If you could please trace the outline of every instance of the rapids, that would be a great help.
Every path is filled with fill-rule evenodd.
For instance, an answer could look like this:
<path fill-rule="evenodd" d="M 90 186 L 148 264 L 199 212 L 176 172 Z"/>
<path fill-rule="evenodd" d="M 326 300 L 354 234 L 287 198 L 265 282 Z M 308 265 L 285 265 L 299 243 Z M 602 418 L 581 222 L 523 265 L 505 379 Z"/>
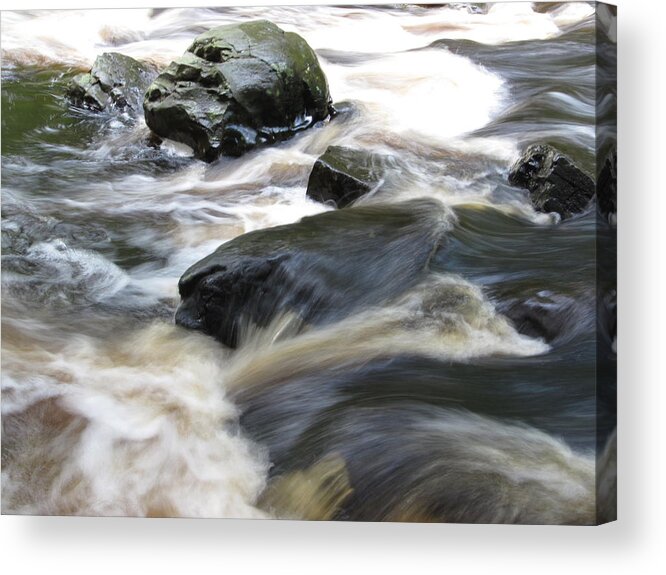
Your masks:
<path fill-rule="evenodd" d="M 508 168 L 526 143 L 546 141 L 558 145 L 590 174 L 595 170 L 594 9 L 580 2 L 538 13 L 527 3 L 506 2 L 482 10 L 473 4 L 431 7 L 292 7 L 2 12 L 2 512 L 40 514 L 585 523 L 595 522 L 595 458 L 598 435 L 611 438 L 601 462 L 613 460 L 613 399 L 598 402 L 595 387 L 595 290 L 596 218 L 591 211 L 560 224 L 553 215 L 535 213 L 526 196 L 505 184 Z M 240 234 L 294 222 L 331 209 L 305 197 L 308 175 L 315 160 L 330 144 L 359 147 L 399 158 L 401 170 L 386 188 L 359 201 L 366 206 L 424 198 L 441 205 L 447 240 L 433 255 L 430 275 L 380 306 L 366 306 L 325 325 L 303 328 L 301 318 L 285 313 L 266 326 L 246 326 L 237 351 L 175 325 L 179 278 L 188 267 Z M 208 164 L 192 159 L 189 149 L 169 141 L 156 148 L 145 145 L 149 132 L 141 118 L 69 109 L 63 97 L 65 83 L 105 51 L 116 51 L 163 66 L 182 53 L 195 35 L 216 25 L 261 17 L 302 35 L 317 52 L 335 102 L 350 101 L 354 110 L 277 145 Z M 518 333 L 501 309 L 503 299 L 566 297 L 562 332 L 552 342 Z"/>

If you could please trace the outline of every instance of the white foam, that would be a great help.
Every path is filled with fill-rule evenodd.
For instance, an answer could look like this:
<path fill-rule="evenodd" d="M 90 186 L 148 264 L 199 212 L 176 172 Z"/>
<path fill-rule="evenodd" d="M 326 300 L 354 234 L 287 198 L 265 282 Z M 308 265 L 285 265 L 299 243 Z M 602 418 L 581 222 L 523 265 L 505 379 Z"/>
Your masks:
<path fill-rule="evenodd" d="M 384 306 L 360 312 L 331 325 L 310 328 L 299 332 L 303 326 L 298 317 L 279 316 L 266 328 L 249 327 L 225 374 L 225 385 L 230 389 L 250 387 L 285 380 L 307 371 L 408 354 L 462 362 L 489 356 L 532 356 L 547 352 L 550 348 L 544 341 L 519 334 L 504 316 L 498 313 L 479 288 L 456 275 L 444 274 L 432 277 L 396 300 Z"/>
<path fill-rule="evenodd" d="M 591 3 L 583 2 L 567 2 L 549 14 L 553 21 L 558 27 L 562 28 L 573 25 L 595 14 L 595 7 Z"/>
<path fill-rule="evenodd" d="M 7 11 L 3 13 L 2 24 L 2 50 L 22 64 L 28 64 L 48 60 L 72 65 L 91 66 L 97 54 L 111 46 L 112 30 L 116 29 L 116 37 L 134 38 L 141 35 L 141 31 L 150 27 L 149 10 L 58 10 L 52 11 L 18 12 Z"/>
<path fill-rule="evenodd" d="M 2 47 L 5 59 L 24 64 L 51 61 L 83 67 L 91 65 L 96 55 L 104 51 L 115 50 L 137 58 L 151 60 L 163 65 L 182 54 L 195 34 L 192 30 L 256 18 L 266 18 L 287 29 L 301 34 L 316 49 L 335 49 L 371 53 L 397 52 L 426 46 L 432 41 L 443 38 L 463 38 L 490 44 L 551 37 L 560 33 L 562 28 L 583 20 L 594 12 L 590 4 L 574 2 L 550 13 L 534 13 L 529 2 L 498 2 L 491 5 L 486 15 L 447 7 L 431 7 L 419 14 L 399 10 L 379 11 L 370 7 L 309 7 L 306 19 L 300 7 L 241 7 L 222 12 L 216 12 L 203 8 L 170 9 L 153 17 L 148 9 L 71 10 L 19 12 L 4 11 L 2 22 Z"/>
<path fill-rule="evenodd" d="M 446 140 L 484 126 L 501 107 L 504 94 L 502 79 L 473 63 L 468 59 L 443 50 L 432 49 L 391 55 L 359 66 L 349 67 L 325 67 L 332 93 L 336 94 L 336 98 L 359 100 L 365 104 L 370 116 L 368 120 L 377 131 L 386 130 L 407 135 L 411 132 L 416 132 L 437 140 Z"/>
<path fill-rule="evenodd" d="M 48 282 L 57 289 L 58 296 L 70 301 L 80 298 L 90 301 L 101 301 L 117 293 L 129 283 L 129 278 L 118 266 L 101 255 L 93 251 L 74 248 L 69 247 L 64 241 L 58 239 L 46 242 L 39 242 L 30 247 L 24 258 L 31 264 L 46 268 L 53 276 Z M 17 284 L 23 281 L 20 277 L 13 274 L 4 279 L 10 284 Z"/>
<path fill-rule="evenodd" d="M 8 512 L 50 514 L 213 516 L 218 517 L 261 517 L 265 515 L 252 505 L 264 485 L 266 459 L 257 448 L 233 431 L 238 414 L 220 387 L 223 355 L 215 342 L 169 325 L 157 324 L 103 344 L 79 336 L 54 353 L 30 356 L 33 364 L 22 369 L 51 375 L 47 379 L 26 381 L 3 374 L 3 393 L 12 390 L 14 407 L 48 396 L 56 401 L 50 408 L 51 419 L 27 419 L 36 426 L 59 416 L 70 424 L 56 432 L 46 430 L 42 442 L 15 453 L 13 464 L 3 469 L 3 511 Z M 48 470 L 43 476 L 25 473 L 36 466 Z M 38 428 L 18 440 L 34 441 Z M 3 418 L 11 412 L 3 402 Z M 20 372 L 21 366 L 14 362 L 13 369 Z M 42 394 L 35 389 L 45 383 Z"/>

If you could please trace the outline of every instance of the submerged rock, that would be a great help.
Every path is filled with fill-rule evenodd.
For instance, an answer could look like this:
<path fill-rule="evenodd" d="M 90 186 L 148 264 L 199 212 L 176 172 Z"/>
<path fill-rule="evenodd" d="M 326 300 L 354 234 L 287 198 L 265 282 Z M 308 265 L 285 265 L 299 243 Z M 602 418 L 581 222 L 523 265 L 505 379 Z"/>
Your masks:
<path fill-rule="evenodd" d="M 536 210 L 543 212 L 557 212 L 563 220 L 586 209 L 595 192 L 595 185 L 593 180 L 581 170 L 568 158 L 552 147 L 547 145 L 533 145 L 528 147 L 511 169 L 509 175 L 509 184 L 529 190 L 531 202 Z"/>
<path fill-rule="evenodd" d="M 198 36 L 182 57 L 171 63 L 147 90 L 144 101 L 146 124 L 159 136 L 188 144 L 199 158 L 210 162 L 220 155 L 238 156 L 259 144 L 285 139 L 327 117 L 331 100 L 326 79 L 315 54 L 303 38 L 294 33 L 283 31 L 271 22 L 261 20 L 217 27 Z"/>
<path fill-rule="evenodd" d="M 345 101 L 335 102 L 331 107 L 331 118 L 335 118 L 337 122 L 344 122 L 356 119 L 361 115 L 362 105 L 358 101 L 350 100 L 343 100 Z"/>
<path fill-rule="evenodd" d="M 616 150 L 611 150 L 607 156 L 598 177 L 597 184 L 597 201 L 600 212 L 609 222 L 614 223 L 617 215 L 617 157 Z"/>
<path fill-rule="evenodd" d="M 307 196 L 319 202 L 331 202 L 340 208 L 347 206 L 374 189 L 380 184 L 384 171 L 384 158 L 379 155 L 360 150 L 337 146 L 330 146 L 323 155 L 318 158 L 314 165 L 309 178 L 307 189 Z"/>
<path fill-rule="evenodd" d="M 570 335 L 570 326 L 576 322 L 577 317 L 581 315 L 574 299 L 560 294 L 556 294 L 546 291 L 542 291 L 526 298 L 514 298 L 503 301 L 498 304 L 498 310 L 511 320 L 515 328 L 519 333 L 536 338 L 540 338 L 549 343 Z"/>
<path fill-rule="evenodd" d="M 90 72 L 77 75 L 72 80 L 66 91 L 67 97 L 73 105 L 97 111 L 102 111 L 112 107 L 123 109 L 140 110 L 142 99 L 146 89 L 157 75 L 157 71 L 154 67 L 140 62 L 128 56 L 118 53 L 104 53 L 97 57 Z"/>
<path fill-rule="evenodd" d="M 238 346 L 244 330 L 251 325 L 265 326 L 282 312 L 295 313 L 302 322 L 313 324 L 339 319 L 364 306 L 376 305 L 399 294 L 423 278 L 433 254 L 443 238 L 446 227 L 443 206 L 436 201 L 419 200 L 400 204 L 343 209 L 305 218 L 298 223 L 250 232 L 222 245 L 212 254 L 190 267 L 181 278 L 179 284 L 181 303 L 176 315 L 176 323 L 188 328 L 201 330 L 231 347 Z"/>

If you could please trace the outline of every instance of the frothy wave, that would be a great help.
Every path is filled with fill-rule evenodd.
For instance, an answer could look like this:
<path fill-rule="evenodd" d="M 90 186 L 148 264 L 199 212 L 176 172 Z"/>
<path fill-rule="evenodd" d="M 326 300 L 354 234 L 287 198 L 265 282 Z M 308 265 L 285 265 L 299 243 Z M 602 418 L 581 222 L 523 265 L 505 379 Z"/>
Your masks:
<path fill-rule="evenodd" d="M 445 360 L 467 361 L 476 358 L 496 355 L 529 356 L 546 352 L 549 348 L 543 341 L 521 336 L 484 296 L 479 288 L 455 275 L 436 275 L 387 306 L 362 312 L 328 327 L 318 328 L 297 335 L 303 327 L 299 318 L 293 315 L 279 317 L 263 330 L 247 325 L 240 348 L 233 358 L 225 377 L 226 387 L 237 390 L 283 381 L 312 370 L 381 358 L 413 354 Z"/>
<path fill-rule="evenodd" d="M 3 363 L 3 371 L 14 372 L 14 377 L 3 376 L 3 458 L 3 512 L 38 514 L 222 517 L 265 517 L 253 504 L 263 487 L 267 463 L 260 449 L 241 437 L 236 426 L 237 413 L 220 386 L 223 369 L 219 347 L 208 339 L 165 324 L 156 324 L 103 345 L 81 336 L 53 352 L 37 352 Z"/>

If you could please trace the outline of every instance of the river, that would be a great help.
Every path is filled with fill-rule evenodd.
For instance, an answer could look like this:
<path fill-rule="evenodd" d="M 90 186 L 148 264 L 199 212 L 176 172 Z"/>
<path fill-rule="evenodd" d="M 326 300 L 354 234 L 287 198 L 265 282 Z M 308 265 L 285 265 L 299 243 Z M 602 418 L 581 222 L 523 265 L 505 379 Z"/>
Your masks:
<path fill-rule="evenodd" d="M 614 397 L 600 400 L 596 388 L 597 350 L 595 298 L 597 219 L 593 210 L 564 222 L 533 210 L 527 195 L 506 184 L 507 171 L 527 143 L 555 144 L 592 176 L 595 172 L 595 12 L 582 2 L 536 12 L 528 3 L 502 3 L 486 6 L 310 7 L 2 12 L 2 513 L 548 523 L 594 523 L 596 454 L 614 434 Z M 439 201 L 447 240 L 434 256 L 431 277 L 388 305 L 363 307 L 357 313 L 300 334 L 289 334 L 289 317 L 251 332 L 237 351 L 174 324 L 180 275 L 222 243 L 247 232 L 288 223 L 332 209 L 305 196 L 308 177 L 315 159 L 334 143 L 398 157 L 402 169 L 383 191 L 358 202 L 368 206 L 423 198 Z M 303 36 L 317 53 L 335 102 L 353 102 L 354 112 L 305 131 L 282 143 L 209 164 L 193 159 L 184 147 L 167 141 L 158 149 L 145 144 L 150 132 L 141 118 L 71 109 L 63 98 L 67 81 L 105 51 L 116 51 L 163 66 L 182 54 L 196 35 L 216 25 L 262 17 Z M 544 301 L 560 318 L 556 337 L 548 339 L 519 333 L 503 314 L 500 302 L 512 299 Z"/>

